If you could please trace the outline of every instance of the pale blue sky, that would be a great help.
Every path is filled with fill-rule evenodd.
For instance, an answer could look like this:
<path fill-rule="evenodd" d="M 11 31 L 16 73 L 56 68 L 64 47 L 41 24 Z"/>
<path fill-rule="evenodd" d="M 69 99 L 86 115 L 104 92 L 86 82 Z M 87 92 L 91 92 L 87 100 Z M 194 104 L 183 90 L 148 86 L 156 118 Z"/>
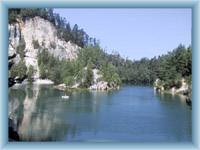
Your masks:
<path fill-rule="evenodd" d="M 58 13 L 69 21 L 71 25 L 78 24 L 79 27 L 84 29 L 88 34 L 89 36 L 94 37 L 100 40 L 100 46 L 104 49 L 109 53 L 113 51 L 117 51 L 124 57 L 137 60 L 143 57 L 151 58 L 158 55 L 165 54 L 175 48 L 181 43 L 187 46 L 191 44 L 192 16 L 191 9 L 125 9 L 74 9 L 54 9 L 54 12 Z"/>

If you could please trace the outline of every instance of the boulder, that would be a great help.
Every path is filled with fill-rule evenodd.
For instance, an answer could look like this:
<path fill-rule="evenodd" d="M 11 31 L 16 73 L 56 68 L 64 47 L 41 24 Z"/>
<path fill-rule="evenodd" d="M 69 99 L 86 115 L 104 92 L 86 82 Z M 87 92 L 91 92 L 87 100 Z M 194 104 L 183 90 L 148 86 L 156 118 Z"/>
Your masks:
<path fill-rule="evenodd" d="M 109 89 L 108 84 L 108 82 L 104 81 L 101 81 L 97 82 L 97 83 L 90 86 L 89 89 L 92 90 L 108 90 Z"/>
<path fill-rule="evenodd" d="M 60 84 L 53 87 L 57 89 L 60 90 L 65 91 L 66 90 L 66 86 L 63 82 L 63 84 Z"/>

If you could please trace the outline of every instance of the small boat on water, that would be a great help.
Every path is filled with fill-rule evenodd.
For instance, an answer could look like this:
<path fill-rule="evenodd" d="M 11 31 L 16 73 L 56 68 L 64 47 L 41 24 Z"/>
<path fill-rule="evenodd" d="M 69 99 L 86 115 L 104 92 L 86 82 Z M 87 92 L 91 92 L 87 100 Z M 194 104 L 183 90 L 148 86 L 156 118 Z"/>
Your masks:
<path fill-rule="evenodd" d="M 63 99 L 69 99 L 69 97 L 71 94 L 71 93 L 70 89 L 65 89 L 64 95 L 60 97 Z"/>
<path fill-rule="evenodd" d="M 65 95 L 61 97 L 63 98 L 61 99 L 69 99 L 69 96 Z"/>

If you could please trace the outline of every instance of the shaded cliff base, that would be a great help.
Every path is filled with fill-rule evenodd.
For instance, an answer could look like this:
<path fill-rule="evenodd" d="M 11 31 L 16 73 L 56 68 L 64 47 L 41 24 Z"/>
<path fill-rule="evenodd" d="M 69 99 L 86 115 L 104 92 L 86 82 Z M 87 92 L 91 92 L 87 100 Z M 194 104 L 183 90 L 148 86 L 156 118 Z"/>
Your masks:
<path fill-rule="evenodd" d="M 19 135 L 15 129 L 16 127 L 16 125 L 15 125 L 13 120 L 9 118 L 8 120 L 9 122 L 9 126 L 8 131 L 9 141 L 20 141 L 20 139 Z"/>

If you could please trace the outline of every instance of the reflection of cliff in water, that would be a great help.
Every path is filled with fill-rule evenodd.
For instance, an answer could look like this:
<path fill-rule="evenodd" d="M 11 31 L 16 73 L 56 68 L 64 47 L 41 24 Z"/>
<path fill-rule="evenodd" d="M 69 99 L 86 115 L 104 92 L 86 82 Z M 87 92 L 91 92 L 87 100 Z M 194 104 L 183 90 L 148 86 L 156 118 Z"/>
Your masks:
<path fill-rule="evenodd" d="M 73 91 L 68 100 L 60 98 L 66 93 L 62 91 L 57 90 L 51 86 L 39 86 L 37 85 L 31 86 L 26 85 L 21 87 L 13 88 L 9 89 L 9 115 L 13 120 L 15 129 L 18 133 L 21 141 L 100 141 L 104 140 L 113 141 L 158 141 L 165 142 L 180 141 L 191 141 L 192 129 L 191 110 L 181 96 L 162 93 L 158 94 L 158 93 L 153 94 L 153 89 L 148 87 L 134 87 L 124 86 L 121 90 L 105 92 L 85 91 Z"/>
<path fill-rule="evenodd" d="M 61 98 L 65 93 L 61 91 L 55 89 L 51 86 L 37 85 L 30 86 L 26 85 L 27 86 L 12 87 L 9 91 L 9 116 L 13 121 L 15 125 L 14 127 L 20 136 L 20 140 L 25 141 L 57 141 L 66 140 L 68 141 L 80 135 L 83 131 L 87 130 L 88 131 L 92 130 L 96 133 L 99 132 L 99 120 L 101 116 L 99 116 L 99 111 L 102 111 L 102 109 L 106 109 L 105 103 L 111 106 L 113 102 L 108 97 L 112 96 L 112 92 L 91 92 L 87 91 L 83 92 L 72 92 L 69 99 L 65 100 Z"/>
<path fill-rule="evenodd" d="M 15 89 L 14 88 L 10 89 L 9 98 L 9 118 L 13 120 L 12 121 L 14 125 L 12 125 L 15 131 L 17 131 L 20 137 L 20 140 L 27 141 L 31 140 L 32 141 L 53 140 L 57 140 L 60 138 L 59 137 L 52 136 L 51 133 L 56 132 L 63 132 L 64 135 L 66 131 L 67 130 L 63 130 L 63 126 L 61 131 L 60 126 L 64 124 L 60 118 L 57 118 L 55 112 L 57 112 L 56 106 L 49 109 L 45 109 L 45 110 L 41 107 L 45 107 L 39 103 L 41 99 L 43 102 L 46 100 L 48 101 L 48 99 L 42 99 L 42 98 L 46 93 L 44 89 L 44 93 L 40 93 L 40 88 L 42 87 L 34 85 L 35 86 L 33 86 L 22 87 Z M 61 135 L 60 133 L 56 135 Z"/>

